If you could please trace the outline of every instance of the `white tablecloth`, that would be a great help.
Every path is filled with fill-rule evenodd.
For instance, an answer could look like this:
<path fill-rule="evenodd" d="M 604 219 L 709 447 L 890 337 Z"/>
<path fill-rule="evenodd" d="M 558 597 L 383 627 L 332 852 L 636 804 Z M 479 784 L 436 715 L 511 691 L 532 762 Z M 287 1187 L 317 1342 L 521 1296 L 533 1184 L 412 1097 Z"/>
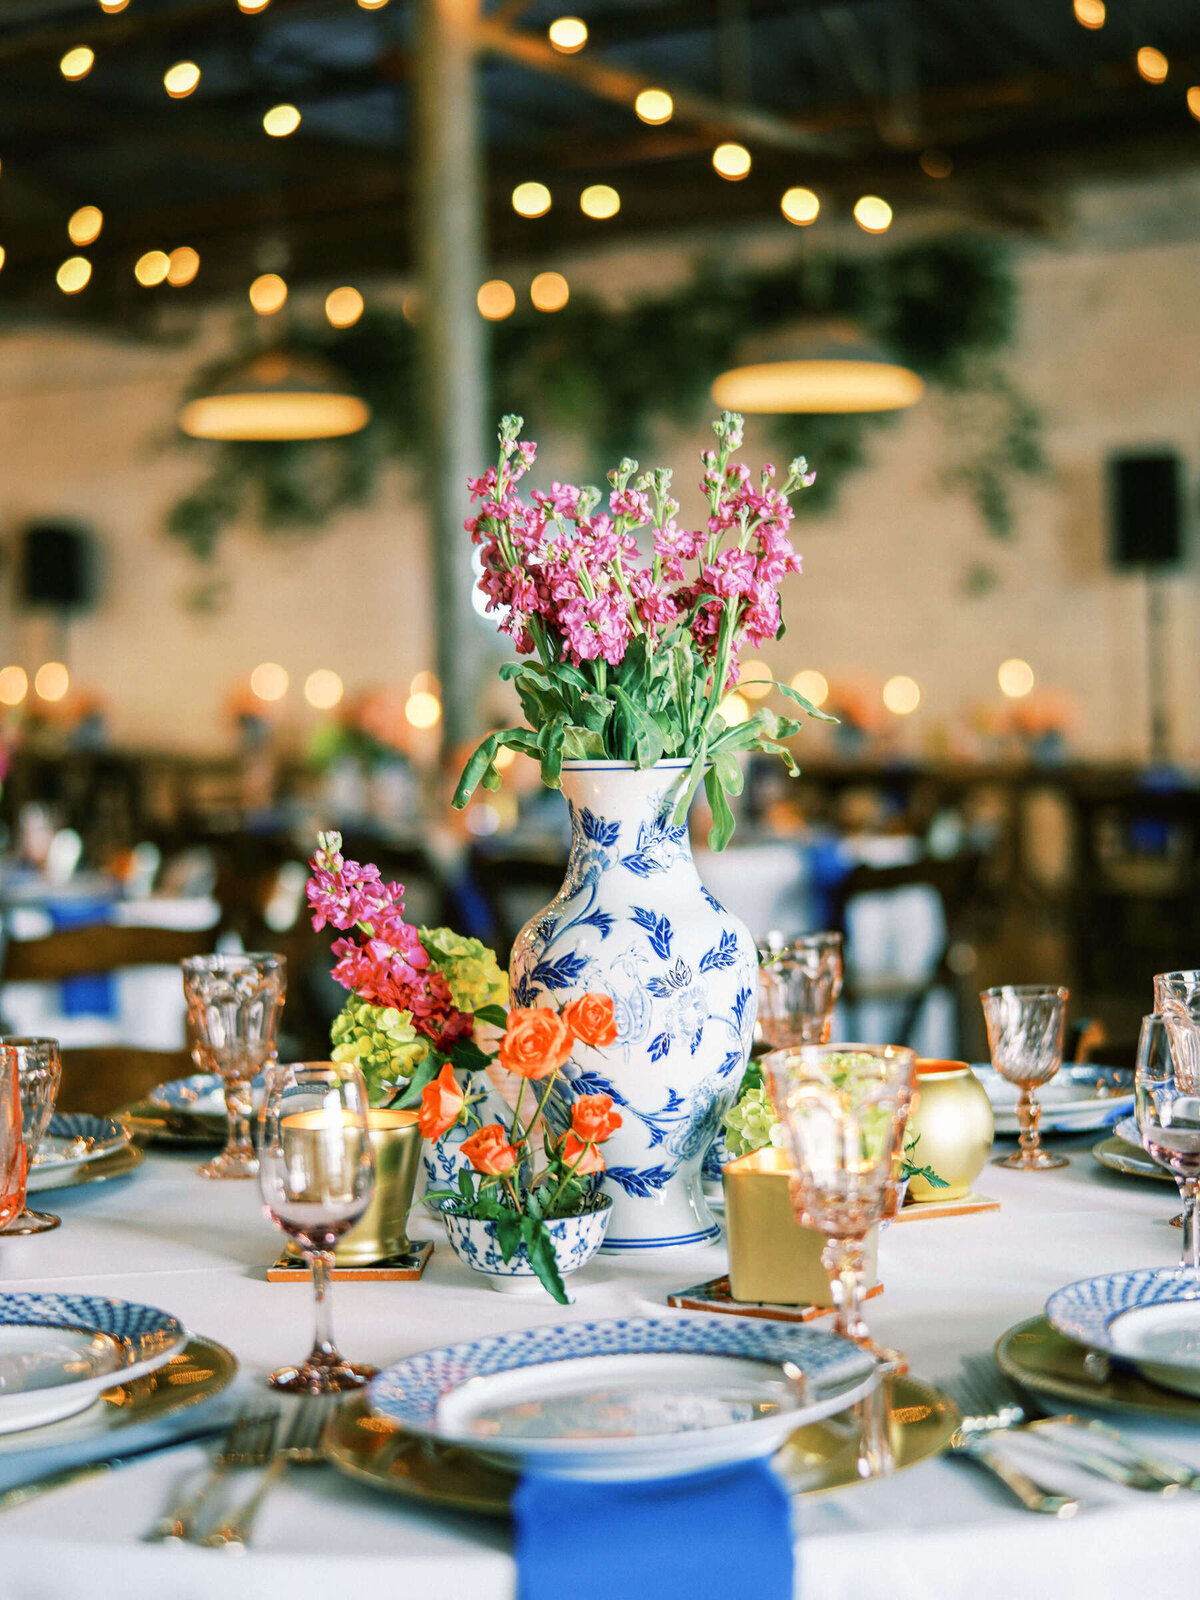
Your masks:
<path fill-rule="evenodd" d="M 452 1600 L 509 1600 L 516 1592 L 509 1531 L 499 1523 L 425 1510 L 348 1482 L 329 1468 L 296 1469 L 267 1503 L 246 1557 L 137 1543 L 185 1475 L 203 1464 L 200 1449 L 191 1447 L 43 1497 L 0 1518 L 0 1596 L 5 1600 L 126 1600 L 132 1595 L 261 1600 L 264 1593 L 302 1600 L 390 1594 Z M 966 1463 L 937 1459 L 886 1480 L 798 1502 L 799 1578 L 805 1600 L 969 1600 L 1194 1592 L 1200 1496 L 1161 1502 L 1055 1466 L 1054 1476 L 1089 1502 L 1074 1522 L 1063 1523 L 1026 1513 Z M 1076 1139 L 1069 1170 L 1027 1175 L 987 1168 L 979 1187 L 1003 1202 L 1000 1212 L 895 1225 L 880 1250 L 885 1293 L 869 1305 L 876 1334 L 908 1352 L 914 1374 L 937 1379 L 954 1373 L 962 1356 L 986 1352 L 1005 1327 L 1040 1310 L 1048 1291 L 1082 1275 L 1174 1261 L 1180 1235 L 1166 1224 L 1175 1207 L 1172 1187 L 1107 1174 Z M 251 1183 L 204 1183 L 190 1158 L 151 1152 L 144 1167 L 127 1181 L 48 1196 L 65 1221 L 52 1235 L 0 1241 L 0 1280 L 4 1287 L 96 1291 L 158 1304 L 235 1351 L 248 1390 L 274 1365 L 304 1354 L 312 1327 L 307 1287 L 267 1284 L 263 1267 L 280 1246 Z M 554 1320 L 659 1311 L 666 1291 L 716 1275 L 726 1259 L 720 1246 L 672 1252 L 654 1261 L 598 1256 L 574 1281 L 578 1302 L 569 1309 L 498 1294 L 478 1282 L 440 1242 L 422 1283 L 334 1285 L 334 1319 L 346 1354 L 379 1364 L 441 1342 Z M 1200 1464 L 1200 1429 L 1128 1421 L 1121 1426 Z M 752 1594 L 753 1557 L 730 1529 L 730 1598 Z M 664 1571 L 662 1600 L 675 1600 Z M 435 1236 L 426 1220 L 412 1231 Z"/>

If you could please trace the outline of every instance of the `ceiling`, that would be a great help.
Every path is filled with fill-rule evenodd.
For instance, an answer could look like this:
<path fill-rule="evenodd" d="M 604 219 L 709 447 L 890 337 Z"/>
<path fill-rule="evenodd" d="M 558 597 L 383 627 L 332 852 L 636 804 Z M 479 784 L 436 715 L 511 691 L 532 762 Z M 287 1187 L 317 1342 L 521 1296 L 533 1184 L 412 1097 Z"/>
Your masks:
<path fill-rule="evenodd" d="M 1200 2 L 1177 0 L 1110 0 L 1102 29 L 1082 28 L 1065 0 L 574 0 L 591 34 L 583 52 L 567 57 L 550 49 L 545 31 L 566 0 L 486 0 L 481 76 L 489 258 L 552 264 L 556 249 L 699 225 L 777 222 L 783 189 L 804 183 L 823 201 L 813 238 L 865 191 L 883 194 L 901 216 L 927 210 L 1010 231 L 1046 234 L 1061 225 L 1063 192 L 1083 176 L 1155 173 L 1200 164 L 1200 122 L 1189 113 L 1185 90 L 1200 81 Z M 109 16 L 92 0 L 0 0 L 0 319 L 73 318 L 151 331 L 164 295 L 176 306 L 241 294 L 257 271 L 283 270 L 292 284 L 332 285 L 409 271 L 413 251 L 412 5 L 400 0 L 366 11 L 350 0 L 272 0 L 260 14 L 242 14 L 233 0 L 135 0 Z M 86 291 L 68 298 L 54 286 L 71 212 L 89 202 L 105 212 Z M 202 269 L 188 289 L 141 289 L 131 268 L 143 251 L 186 244 L 200 251 Z M 630 109 L 634 92 L 650 84 L 676 93 L 676 116 L 662 127 L 643 126 Z M 750 175 L 733 183 L 714 174 L 710 153 L 721 138 L 739 138 L 754 156 Z M 514 183 L 540 178 L 556 197 L 549 214 L 535 221 L 515 216 L 509 199 Z M 602 223 L 582 216 L 576 196 L 590 182 L 612 183 L 622 195 L 619 216 Z M 195 94 L 174 101 L 163 91 L 163 72 L 177 60 L 195 60 L 203 74 Z M 297 105 L 303 121 L 293 136 L 273 140 L 262 131 L 262 113 L 280 101 Z M 1165 52 L 1171 69 L 1161 86 L 1142 81 L 1134 57 L 1143 44 Z M 96 61 L 84 79 L 68 83 L 58 68 L 65 50 L 88 44 Z M 949 177 L 927 176 L 919 157 L 932 146 L 953 160 Z"/>

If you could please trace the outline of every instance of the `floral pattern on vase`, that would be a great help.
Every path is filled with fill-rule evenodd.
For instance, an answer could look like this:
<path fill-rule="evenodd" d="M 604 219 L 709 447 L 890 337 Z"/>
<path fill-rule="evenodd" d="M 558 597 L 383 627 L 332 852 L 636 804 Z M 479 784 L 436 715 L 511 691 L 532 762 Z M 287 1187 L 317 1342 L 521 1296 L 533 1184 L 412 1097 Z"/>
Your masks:
<path fill-rule="evenodd" d="M 564 885 L 552 903 L 530 919 L 515 942 L 510 970 L 513 1005 L 563 1004 L 588 989 L 612 995 L 618 1032 L 617 1043 L 598 1051 L 580 1045 L 565 1071 L 576 1094 L 609 1093 L 622 1112 L 623 1124 L 606 1145 L 605 1189 L 615 1202 L 605 1250 L 632 1250 L 690 1245 L 720 1236 L 700 1188 L 700 1168 L 745 1071 L 757 1007 L 757 956 L 749 931 L 699 883 L 686 826 L 675 823 L 674 811 L 689 761 L 665 761 L 643 771 L 626 762 L 564 762 L 561 780 L 572 818 L 572 844 Z"/>
<path fill-rule="evenodd" d="M 503 1292 L 548 1296 L 529 1261 L 524 1244 L 520 1245 L 508 1262 L 504 1261 L 498 1240 L 496 1222 L 455 1212 L 454 1202 L 442 1202 L 438 1207 L 454 1252 L 464 1263 L 488 1278 L 492 1287 Z M 584 1265 L 600 1247 L 612 1213 L 612 1207 L 607 1195 L 597 1195 L 591 1199 L 586 1210 L 576 1215 L 555 1219 L 547 1223 L 559 1272 L 564 1278 Z"/>

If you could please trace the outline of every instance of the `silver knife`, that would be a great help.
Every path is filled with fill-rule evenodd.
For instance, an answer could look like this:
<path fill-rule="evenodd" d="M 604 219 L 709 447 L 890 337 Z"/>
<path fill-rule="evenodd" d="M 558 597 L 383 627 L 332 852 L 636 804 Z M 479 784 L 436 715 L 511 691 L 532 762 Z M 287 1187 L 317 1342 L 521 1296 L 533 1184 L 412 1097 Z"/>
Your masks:
<path fill-rule="evenodd" d="M 201 1428 L 121 1453 L 56 1469 L 0 1492 L 0 1512 L 21 1505 L 43 1494 L 96 1475 L 106 1474 L 149 1456 L 195 1442 L 208 1440 L 226 1431 L 226 1423 Z"/>

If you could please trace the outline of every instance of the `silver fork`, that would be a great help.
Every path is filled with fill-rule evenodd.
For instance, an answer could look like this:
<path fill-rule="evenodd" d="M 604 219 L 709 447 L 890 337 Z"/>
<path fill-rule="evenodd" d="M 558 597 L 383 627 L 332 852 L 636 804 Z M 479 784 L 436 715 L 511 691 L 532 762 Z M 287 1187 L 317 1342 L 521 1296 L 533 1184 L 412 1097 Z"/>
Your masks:
<path fill-rule="evenodd" d="M 1132 1444 L 1119 1432 L 1098 1422 L 1068 1414 L 1050 1414 L 1016 1387 L 995 1365 L 991 1357 L 971 1357 L 964 1362 L 967 1383 L 981 1408 L 1001 1416 L 1003 1428 L 1023 1428 L 1046 1440 L 1090 1470 L 1124 1486 L 1169 1497 L 1184 1489 L 1200 1492 L 1200 1472 L 1184 1462 L 1154 1455 Z M 1109 1449 L 1095 1448 L 1093 1440 L 1103 1440 Z"/>
<path fill-rule="evenodd" d="M 277 1485 L 290 1463 L 318 1463 L 322 1458 L 321 1440 L 331 1411 L 323 1402 L 309 1397 L 297 1401 L 290 1421 L 281 1443 L 276 1447 L 257 1487 L 223 1524 L 199 1541 L 205 1546 L 241 1550 L 249 1543 L 256 1514 L 272 1488 Z"/>
<path fill-rule="evenodd" d="M 1048 1487 L 1031 1477 L 988 1441 L 1000 1425 L 997 1417 L 984 1408 L 976 1410 L 976 1398 L 969 1385 L 960 1381 L 941 1385 L 961 1409 L 962 1419 L 950 1442 L 951 1452 L 970 1460 L 995 1477 L 1029 1510 L 1063 1519 L 1073 1517 L 1080 1508 L 1079 1500 Z"/>
<path fill-rule="evenodd" d="M 243 1412 L 235 1419 L 210 1464 L 208 1475 L 196 1491 L 165 1513 L 143 1537 L 144 1542 L 184 1541 L 190 1538 L 198 1518 L 214 1490 L 230 1469 L 262 1466 L 270 1459 L 278 1423 L 278 1411 L 272 1410 L 253 1412 Z"/>

